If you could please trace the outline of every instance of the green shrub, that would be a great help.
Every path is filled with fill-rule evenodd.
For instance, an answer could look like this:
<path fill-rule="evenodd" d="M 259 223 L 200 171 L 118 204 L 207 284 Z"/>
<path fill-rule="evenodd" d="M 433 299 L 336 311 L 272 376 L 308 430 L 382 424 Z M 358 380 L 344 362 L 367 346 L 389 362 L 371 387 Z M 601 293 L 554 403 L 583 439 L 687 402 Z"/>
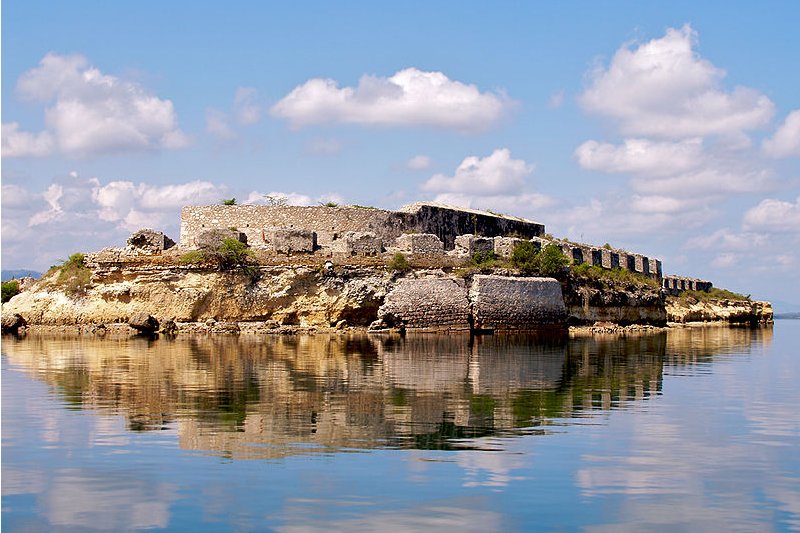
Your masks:
<path fill-rule="evenodd" d="M 399 272 L 405 272 L 410 271 L 411 267 L 405 255 L 399 252 L 394 255 L 390 261 L 388 266 L 393 270 Z"/>
<path fill-rule="evenodd" d="M 494 266 L 498 259 L 496 254 L 492 251 L 475 251 L 471 257 L 470 261 L 471 265 L 480 268 L 486 268 Z"/>
<path fill-rule="evenodd" d="M 222 205 L 236 205 L 237 203 L 237 201 L 235 197 L 228 199 L 223 199 L 222 201 Z"/>
<path fill-rule="evenodd" d="M 623 285 L 633 285 L 639 287 L 644 287 L 659 288 L 660 286 L 657 280 L 640 273 L 634 272 L 619 268 L 609 269 L 605 269 L 598 266 L 592 266 L 587 263 L 580 263 L 582 264 L 570 266 L 570 270 L 573 275 L 579 278 L 589 279 L 601 281 L 608 285 L 622 284 Z"/>
<path fill-rule="evenodd" d="M 569 259 L 565 256 L 562 250 L 559 246 L 552 244 L 548 244 L 543 248 L 539 254 L 539 271 L 542 276 L 554 276 L 563 272 L 564 268 L 570 263 Z"/>
<path fill-rule="evenodd" d="M 745 295 L 724 289 L 713 287 L 708 292 L 687 290 L 680 293 L 679 298 L 684 299 L 684 300 L 691 297 L 699 301 L 724 300 L 751 301 L 751 295 Z"/>
<path fill-rule="evenodd" d="M 510 258 L 510 262 L 512 266 L 528 274 L 539 270 L 539 249 L 530 241 L 522 241 L 515 245 Z"/>
<path fill-rule="evenodd" d="M 91 271 L 85 264 L 85 255 L 79 252 L 73 254 L 58 267 L 59 272 L 55 282 L 66 294 L 73 296 L 81 295 L 85 294 L 90 285 L 91 277 Z"/>
<path fill-rule="evenodd" d="M 220 270 L 229 270 L 240 268 L 253 274 L 256 272 L 254 254 L 245 244 L 236 239 L 230 238 L 225 238 L 216 249 L 203 249 L 190 251 L 182 255 L 179 260 L 182 265 L 194 265 L 207 263 L 214 265 Z"/>
<path fill-rule="evenodd" d="M 328 202 L 322 202 L 318 203 L 322 206 L 327 207 L 338 207 L 339 204 L 335 202 L 331 201 L 326 201 Z"/>
<path fill-rule="evenodd" d="M 13 296 L 18 295 L 20 291 L 19 284 L 17 280 L 9 280 L 11 281 L 2 282 L 2 303 L 8 302 Z"/>
<path fill-rule="evenodd" d="M 184 265 L 200 264 L 207 261 L 204 255 L 200 250 L 192 250 L 180 256 L 179 262 Z"/>

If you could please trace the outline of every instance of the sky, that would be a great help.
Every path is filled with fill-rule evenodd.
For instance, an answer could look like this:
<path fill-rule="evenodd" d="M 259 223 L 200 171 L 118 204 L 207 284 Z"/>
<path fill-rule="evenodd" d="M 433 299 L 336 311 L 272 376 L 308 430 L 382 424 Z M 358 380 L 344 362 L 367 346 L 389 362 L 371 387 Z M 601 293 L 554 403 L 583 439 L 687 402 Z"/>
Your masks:
<path fill-rule="evenodd" d="M 600 245 L 606 243 L 661 259 L 665 273 L 693 276 L 754 297 L 800 304 L 800 41 L 796 29 L 800 8 L 797 2 L 664 1 L 526 2 L 337 2 L 2 1 L 2 268 L 47 269 L 72 253 L 123 245 L 130 232 L 149 226 L 177 238 L 181 205 L 213 204 L 234 196 L 239 203 L 268 203 L 268 196 L 282 196 L 299 205 L 331 201 L 392 209 L 423 200 L 508 213 L 541 222 L 553 236 Z"/>

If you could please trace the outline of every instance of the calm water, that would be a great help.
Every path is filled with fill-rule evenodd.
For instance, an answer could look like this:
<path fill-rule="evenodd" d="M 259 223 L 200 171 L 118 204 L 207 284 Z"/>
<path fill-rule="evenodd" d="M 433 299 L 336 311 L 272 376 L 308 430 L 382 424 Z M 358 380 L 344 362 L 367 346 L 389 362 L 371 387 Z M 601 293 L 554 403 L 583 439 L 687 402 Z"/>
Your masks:
<path fill-rule="evenodd" d="M 800 321 L 779 321 L 773 329 L 692 329 L 639 337 L 571 340 L 558 337 L 450 336 L 366 337 L 226 337 L 166 340 L 34 337 L 2 340 L 2 526 L 5 531 L 168 529 L 183 530 L 368 531 L 661 530 L 744 531 L 800 530 Z"/>

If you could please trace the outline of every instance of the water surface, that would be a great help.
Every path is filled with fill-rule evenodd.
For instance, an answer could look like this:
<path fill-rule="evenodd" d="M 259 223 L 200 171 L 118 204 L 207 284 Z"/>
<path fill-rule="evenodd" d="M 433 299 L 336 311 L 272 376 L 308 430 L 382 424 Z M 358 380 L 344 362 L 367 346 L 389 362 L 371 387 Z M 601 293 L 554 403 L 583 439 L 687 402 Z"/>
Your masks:
<path fill-rule="evenodd" d="M 779 321 L 773 329 L 684 329 L 642 336 L 569 339 L 562 336 L 388 336 L 204 337 L 149 340 L 45 337 L 2 338 L 2 525 L 10 531 L 173 529 L 188 530 L 448 530 L 471 531 L 558 530 L 800 530 L 800 358 L 800 321 Z"/>

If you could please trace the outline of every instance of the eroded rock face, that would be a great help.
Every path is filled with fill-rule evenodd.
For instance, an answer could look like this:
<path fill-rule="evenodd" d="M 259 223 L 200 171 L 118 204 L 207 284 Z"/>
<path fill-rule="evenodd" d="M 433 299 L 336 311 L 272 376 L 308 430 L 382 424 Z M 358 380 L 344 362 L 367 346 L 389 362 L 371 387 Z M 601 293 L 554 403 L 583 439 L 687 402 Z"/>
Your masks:
<path fill-rule="evenodd" d="M 159 327 L 159 321 L 151 315 L 145 312 L 138 312 L 131 316 L 127 324 L 141 333 L 154 333 L 158 331 Z"/>
<path fill-rule="evenodd" d="M 752 325 L 773 323 L 773 310 L 770 302 L 738 300 L 717 300 L 709 301 L 683 300 L 676 298 L 668 298 L 666 305 L 666 311 L 669 322 L 681 323 L 698 322 L 724 322 L 732 324 L 747 324 Z"/>
<path fill-rule="evenodd" d="M 10 313 L 2 312 L 2 333 L 18 333 L 20 329 L 25 328 L 27 324 L 26 320 L 18 313 Z"/>

